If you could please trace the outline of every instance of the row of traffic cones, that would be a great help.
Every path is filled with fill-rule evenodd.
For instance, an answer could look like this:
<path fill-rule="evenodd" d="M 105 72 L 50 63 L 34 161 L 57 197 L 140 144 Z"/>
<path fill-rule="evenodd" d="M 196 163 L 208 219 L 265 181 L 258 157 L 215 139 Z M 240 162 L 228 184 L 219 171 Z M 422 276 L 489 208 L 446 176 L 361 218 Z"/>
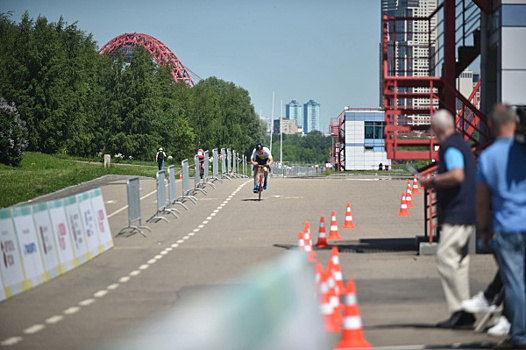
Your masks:
<path fill-rule="evenodd" d="M 318 295 L 321 313 L 324 321 L 325 331 L 330 332 L 342 332 L 342 338 L 334 349 L 371 348 L 370 343 L 364 338 L 359 310 L 358 306 L 354 281 L 348 281 L 345 288 L 337 246 L 331 248 L 331 256 L 327 264 L 327 270 L 324 271 L 322 264 L 317 262 L 316 258 L 317 254 L 313 249 L 310 223 L 306 221 L 303 231 L 298 234 L 299 244 L 299 250 L 304 252 L 309 262 L 315 264 L 315 289 Z M 324 218 L 321 216 L 318 241 L 315 247 L 328 247 L 327 240 L 339 236 L 334 210 L 331 219 L 331 233 L 328 238 L 325 231 Z M 345 228 L 355 227 L 352 222 L 352 215 L 350 211 L 350 204 L 348 207 Z M 343 296 L 343 304 L 341 300 Z"/>
<path fill-rule="evenodd" d="M 410 216 L 408 208 L 414 207 L 413 202 L 413 194 L 420 194 L 418 183 L 416 174 L 414 176 L 412 186 L 410 180 L 407 181 L 407 187 L 406 191 L 402 193 L 402 196 L 399 214 L 396 216 Z"/>
<path fill-rule="evenodd" d="M 316 263 L 316 284 L 320 305 L 321 314 L 324 320 L 325 330 L 332 333 L 338 332 L 342 332 L 342 338 L 334 349 L 371 348 L 371 344 L 364 338 L 360 314 L 357 301 L 355 283 L 351 280 L 347 281 L 346 287 L 344 287 L 338 251 L 337 247 L 333 247 L 331 251 L 331 257 L 328 263 L 326 272 L 320 263 Z M 343 296 L 343 304 L 341 300 Z"/>

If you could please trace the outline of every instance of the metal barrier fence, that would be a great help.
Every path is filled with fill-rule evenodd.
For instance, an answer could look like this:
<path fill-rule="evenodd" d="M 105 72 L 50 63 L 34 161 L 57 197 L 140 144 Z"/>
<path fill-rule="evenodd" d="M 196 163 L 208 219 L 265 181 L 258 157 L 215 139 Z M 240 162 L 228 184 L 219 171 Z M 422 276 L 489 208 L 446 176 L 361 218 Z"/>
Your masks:
<path fill-rule="evenodd" d="M 137 230 L 144 238 L 147 235 L 141 229 L 146 229 L 152 232 L 150 228 L 142 225 L 142 221 L 140 203 L 140 196 L 139 177 L 132 177 L 127 180 L 127 189 L 128 211 L 128 226 L 124 227 L 117 233 L 115 237 L 119 236 L 125 232 L 129 229 L 131 229 L 128 235 L 132 235 Z M 139 225 L 134 225 L 132 224 L 138 220 Z"/>
<path fill-rule="evenodd" d="M 181 214 L 177 209 L 168 207 L 169 203 L 166 198 L 166 176 L 164 170 L 159 170 L 156 175 L 157 197 L 157 211 L 146 222 L 157 222 L 161 220 L 168 222 L 166 218 L 161 215 L 163 214 L 171 214 L 178 218 L 177 213 Z"/>
<path fill-rule="evenodd" d="M 225 149 L 226 148 L 221 148 L 221 176 L 222 180 L 224 178 L 229 180 L 230 182 L 231 180 L 231 179 L 228 174 L 227 163 L 227 155 Z"/>
<path fill-rule="evenodd" d="M 229 148 L 227 148 L 227 171 L 230 177 L 231 175 L 232 168 L 231 166 L 232 162 L 231 149 Z"/>
<path fill-rule="evenodd" d="M 206 189 L 205 191 L 204 189 L 204 184 L 200 181 L 201 175 L 201 164 L 198 155 L 194 155 L 194 185 L 193 194 L 194 194 L 199 191 L 207 195 Z"/>
<path fill-rule="evenodd" d="M 217 181 L 219 181 L 220 183 L 224 183 L 223 182 L 219 176 L 219 158 L 218 151 L 217 149 L 213 149 L 212 152 L 213 161 L 212 162 L 212 182 Z"/>
<path fill-rule="evenodd" d="M 175 166 L 171 164 L 168 168 L 168 185 L 169 201 L 169 205 L 173 205 L 176 204 L 180 205 L 188 211 L 188 207 L 182 202 L 183 198 L 181 197 L 177 197 L 176 191 L 175 174 Z"/>
<path fill-rule="evenodd" d="M 181 171 L 182 177 L 182 194 L 183 200 L 188 198 L 191 202 L 192 201 L 195 205 L 197 200 L 195 196 L 193 196 L 194 191 L 190 189 L 189 184 L 189 166 L 188 159 L 186 159 L 181 162 L 182 167 Z"/>

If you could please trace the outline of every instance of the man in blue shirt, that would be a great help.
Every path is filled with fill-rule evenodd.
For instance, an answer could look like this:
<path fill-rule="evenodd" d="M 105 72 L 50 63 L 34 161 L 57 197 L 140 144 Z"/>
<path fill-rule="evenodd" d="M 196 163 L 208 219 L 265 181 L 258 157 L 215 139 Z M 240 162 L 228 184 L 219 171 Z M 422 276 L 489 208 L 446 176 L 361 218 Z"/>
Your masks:
<path fill-rule="evenodd" d="M 525 275 L 526 245 L 526 145 L 516 143 L 513 138 L 516 126 L 517 117 L 512 108 L 498 103 L 494 108 L 491 118 L 490 125 L 495 131 L 498 136 L 494 143 L 481 153 L 479 160 L 479 166 L 477 175 L 476 202 L 477 221 L 483 242 L 487 247 L 490 237 L 489 220 L 490 204 L 494 207 L 493 230 L 496 235 L 496 250 L 499 266 L 505 287 L 505 303 L 509 306 L 507 310 L 511 319 L 510 339 L 496 347 L 506 349 L 526 349 L 526 279 Z"/>
<path fill-rule="evenodd" d="M 476 320 L 473 314 L 462 310 L 461 302 L 469 298 L 470 294 L 469 285 L 469 258 L 467 247 L 469 240 L 475 233 L 475 162 L 470 146 L 464 141 L 463 137 L 455 132 L 454 118 L 447 110 L 441 109 L 433 115 L 431 126 L 440 144 L 438 174 L 429 178 L 421 178 L 421 184 L 427 188 L 433 188 L 437 194 L 437 202 L 438 222 L 440 229 L 440 238 L 436 255 L 437 265 L 448 307 L 451 314 L 450 318 L 437 324 L 438 328 L 471 328 Z"/>

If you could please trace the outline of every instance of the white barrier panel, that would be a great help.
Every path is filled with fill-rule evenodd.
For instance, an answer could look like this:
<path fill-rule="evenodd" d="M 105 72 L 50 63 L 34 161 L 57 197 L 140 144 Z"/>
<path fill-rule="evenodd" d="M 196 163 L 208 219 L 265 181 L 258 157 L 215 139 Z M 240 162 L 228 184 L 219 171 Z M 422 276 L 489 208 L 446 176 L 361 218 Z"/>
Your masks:
<path fill-rule="evenodd" d="M 86 238 L 83 231 L 82 221 L 79 212 L 78 204 L 75 196 L 71 196 L 63 199 L 65 211 L 69 226 L 70 231 L 70 236 L 72 240 L 74 251 L 75 257 L 79 260 L 80 264 L 84 263 L 92 258 L 91 254 L 88 250 L 88 247 L 86 242 Z"/>
<path fill-rule="evenodd" d="M 49 215 L 47 203 L 40 203 L 32 206 L 33 218 L 35 225 L 37 235 L 40 243 L 41 253 L 45 271 L 49 274 L 50 278 L 53 278 L 64 272 L 60 270 L 60 262 L 56 242 L 53 233 L 52 223 Z"/>
<path fill-rule="evenodd" d="M 10 209 L 0 209 L 0 248 L 2 256 L 0 258 L 0 271 L 2 276 L 6 298 L 8 298 L 30 288 L 26 282 L 22 264 L 15 230 Z"/>
<path fill-rule="evenodd" d="M 80 265 L 79 259 L 75 258 L 66 217 L 62 200 L 48 201 L 48 206 L 54 232 L 58 247 L 60 264 L 59 269 L 61 273 L 68 271 Z"/>
<path fill-rule="evenodd" d="M 94 217 L 94 213 L 92 207 L 89 192 L 85 192 L 77 196 L 78 207 L 83 225 L 83 229 L 87 244 L 88 251 L 92 258 L 100 254 L 99 247 L 101 244 L 96 229 Z"/>
<path fill-rule="evenodd" d="M 22 207 L 16 207 L 12 208 L 12 212 L 16 234 L 17 234 L 22 261 L 27 283 L 31 288 L 50 280 L 50 276 L 45 271 L 39 246 L 34 223 L 30 206 L 24 206 Z"/>
<path fill-rule="evenodd" d="M 92 207 L 94 212 L 97 225 L 96 226 L 101 246 L 99 247 L 99 251 L 105 251 L 111 249 L 114 245 L 108 221 L 103 198 L 101 190 L 98 188 L 89 192 L 91 200 Z"/>
<path fill-rule="evenodd" d="M 3 302 L 1 301 L 6 300 L 6 296 L 4 287 L 1 274 L 0 275 L 0 302 Z"/>

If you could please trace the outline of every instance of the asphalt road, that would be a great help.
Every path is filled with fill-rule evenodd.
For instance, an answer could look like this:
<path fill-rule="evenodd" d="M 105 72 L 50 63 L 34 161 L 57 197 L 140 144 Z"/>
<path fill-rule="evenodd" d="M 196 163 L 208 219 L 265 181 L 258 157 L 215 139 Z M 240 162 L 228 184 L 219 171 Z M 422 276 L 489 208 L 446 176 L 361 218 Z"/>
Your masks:
<path fill-rule="evenodd" d="M 261 202 L 257 201 L 249 179 L 236 179 L 216 184 L 216 189 L 206 188 L 208 194 L 197 193 L 197 205 L 186 201 L 189 211 L 177 206 L 181 213 L 178 219 L 170 215 L 164 215 L 170 222 L 144 223 L 156 210 L 155 181 L 140 179 L 142 222 L 153 230 L 146 238 L 138 234 L 114 237 L 114 248 L 79 267 L 45 284 L 0 303 L 0 348 L 19 349 L 92 349 L 118 338 L 122 334 L 167 311 L 194 293 L 220 285 L 253 267 L 274 260 L 298 245 L 297 237 L 307 221 L 311 223 L 314 241 L 317 236 L 320 217 L 324 215 L 327 233 L 330 225 L 331 211 L 335 209 L 339 227 L 344 223 L 346 203 L 350 201 L 356 230 L 339 230 L 343 240 L 330 242 L 339 247 L 343 278 L 355 280 L 365 338 L 375 347 L 404 349 L 443 348 L 486 348 L 498 340 L 481 333 L 435 329 L 433 325 L 449 316 L 436 269 L 434 256 L 418 256 L 415 237 L 424 233 L 422 194 L 415 196 L 415 207 L 410 209 L 411 217 L 398 217 L 401 193 L 406 189 L 406 180 L 372 175 L 361 177 L 287 179 L 273 178 Z M 113 179 L 99 185 L 102 190 L 113 235 L 128 224 L 125 179 Z M 472 294 L 484 288 L 497 269 L 491 255 L 472 255 L 470 274 Z M 325 267 L 330 255 L 330 249 L 318 250 L 318 259 Z M 340 334 L 329 334 L 328 341 L 331 346 L 338 342 Z"/>

